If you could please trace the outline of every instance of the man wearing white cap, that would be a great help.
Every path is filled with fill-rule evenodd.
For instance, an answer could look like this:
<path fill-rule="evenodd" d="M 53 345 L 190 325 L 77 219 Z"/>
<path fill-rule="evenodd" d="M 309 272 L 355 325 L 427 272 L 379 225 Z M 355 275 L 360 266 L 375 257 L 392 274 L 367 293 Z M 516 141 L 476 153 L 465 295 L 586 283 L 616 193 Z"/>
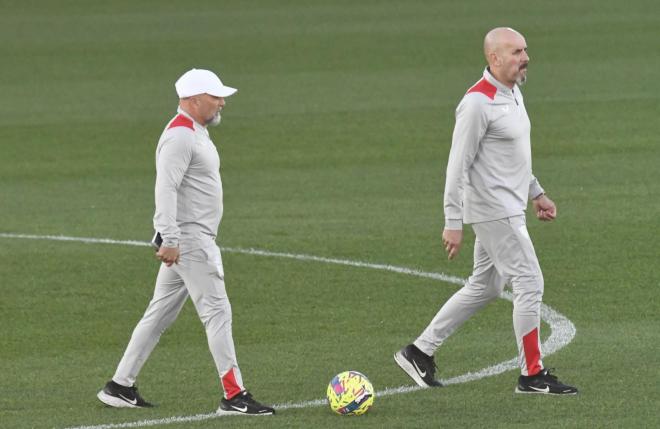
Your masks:
<path fill-rule="evenodd" d="M 219 154 L 209 136 L 207 125 L 219 125 L 226 97 L 236 93 L 236 89 L 223 85 L 219 77 L 209 70 L 192 69 L 181 76 L 174 85 L 180 99 L 178 113 L 167 125 L 160 138 L 156 151 L 156 175 L 154 228 L 157 232 L 153 243 L 158 249 L 156 255 L 162 262 L 157 279 L 153 298 L 135 329 L 124 354 L 113 377 L 97 395 L 102 402 L 113 407 L 139 408 L 153 406 L 141 397 L 135 385 L 137 376 L 162 334 L 176 318 L 189 295 L 206 330 L 209 347 L 217 368 L 224 394 L 217 412 L 223 414 L 272 415 L 275 409 L 258 403 L 244 387 L 236 356 L 232 335 L 232 314 L 224 283 L 224 274 L 220 251 L 215 241 L 223 210 Z"/>

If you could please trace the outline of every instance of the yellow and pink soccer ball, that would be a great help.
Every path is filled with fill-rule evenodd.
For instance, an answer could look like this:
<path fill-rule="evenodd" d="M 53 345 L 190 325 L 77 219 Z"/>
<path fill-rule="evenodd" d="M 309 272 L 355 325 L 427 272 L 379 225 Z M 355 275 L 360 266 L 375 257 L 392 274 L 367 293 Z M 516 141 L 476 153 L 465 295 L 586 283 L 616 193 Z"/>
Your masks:
<path fill-rule="evenodd" d="M 327 398 L 331 409 L 336 413 L 342 415 L 360 415 L 365 413 L 372 407 L 374 400 L 374 390 L 371 383 L 364 374 L 356 371 L 345 371 L 335 376 L 330 382 L 327 389 Z"/>

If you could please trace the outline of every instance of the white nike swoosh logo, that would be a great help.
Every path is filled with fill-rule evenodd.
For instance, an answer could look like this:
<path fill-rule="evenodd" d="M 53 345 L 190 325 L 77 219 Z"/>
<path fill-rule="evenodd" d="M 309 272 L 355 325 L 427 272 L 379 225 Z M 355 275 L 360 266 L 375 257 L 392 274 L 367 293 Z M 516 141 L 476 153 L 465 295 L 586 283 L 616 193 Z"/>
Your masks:
<path fill-rule="evenodd" d="M 130 400 L 130 399 L 120 394 L 118 394 L 119 397 L 125 401 L 133 405 L 136 405 L 137 403 L 137 399 Z"/>
<path fill-rule="evenodd" d="M 417 365 L 413 358 L 412 362 L 416 370 L 422 378 L 426 376 L 426 372 L 421 370 Z"/>
<path fill-rule="evenodd" d="M 549 393 L 549 386 L 547 386 L 543 389 L 532 387 L 534 386 L 528 386 L 532 389 L 536 391 L 545 393 Z"/>
<path fill-rule="evenodd" d="M 248 408 L 247 406 L 241 407 L 243 408 L 232 405 L 231 407 L 238 411 L 242 412 L 246 412 Z"/>

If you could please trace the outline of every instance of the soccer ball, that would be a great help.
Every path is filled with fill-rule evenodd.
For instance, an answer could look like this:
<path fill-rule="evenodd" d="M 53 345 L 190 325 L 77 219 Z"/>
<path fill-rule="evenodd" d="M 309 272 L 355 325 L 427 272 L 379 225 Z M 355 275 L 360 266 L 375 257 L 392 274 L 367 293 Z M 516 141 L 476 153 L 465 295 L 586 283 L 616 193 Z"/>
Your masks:
<path fill-rule="evenodd" d="M 361 415 L 368 411 L 373 404 L 374 400 L 374 390 L 372 385 L 365 375 L 356 371 L 345 371 L 335 376 L 330 382 L 327 389 L 327 398 L 331 409 L 335 412 L 341 415 Z"/>

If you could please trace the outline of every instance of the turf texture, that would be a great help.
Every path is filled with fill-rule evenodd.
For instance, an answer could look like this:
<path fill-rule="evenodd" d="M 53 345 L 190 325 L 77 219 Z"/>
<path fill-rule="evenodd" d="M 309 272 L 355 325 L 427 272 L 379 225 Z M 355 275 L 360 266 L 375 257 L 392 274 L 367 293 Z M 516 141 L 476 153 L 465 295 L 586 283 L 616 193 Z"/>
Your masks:
<path fill-rule="evenodd" d="M 176 110 L 175 79 L 190 67 L 211 68 L 240 92 L 228 100 L 221 127 L 210 132 L 221 154 L 226 208 L 218 242 L 223 246 L 260 249 L 401 266 L 464 277 L 470 273 L 473 234 L 466 228 L 466 242 L 457 261 L 448 262 L 441 246 L 443 185 L 455 105 L 483 71 L 482 38 L 492 26 L 512 26 L 526 35 L 530 56 L 529 81 L 523 90 L 532 125 L 534 172 L 560 210 L 557 221 L 546 225 L 529 218 L 529 227 L 546 279 L 545 302 L 574 322 L 578 334 L 568 346 L 544 360 L 565 381 L 579 386 L 581 395 L 570 398 L 522 397 L 513 393 L 517 371 L 449 387 L 377 398 L 370 413 L 353 419 L 334 416 L 326 406 L 282 410 L 268 419 L 225 418 L 156 426 L 169 428 L 316 427 L 653 427 L 659 425 L 658 365 L 660 193 L 659 96 L 655 88 L 659 68 L 660 9 L 655 1 L 361 1 L 261 1 L 248 2 L 98 1 L 0 1 L 0 94 L 0 232 L 149 240 L 153 210 L 154 150 L 160 131 Z M 120 423 L 210 413 L 218 406 L 219 386 L 201 324 L 189 302 L 153 353 L 138 381 L 142 394 L 159 406 L 148 410 L 116 410 L 103 407 L 94 396 L 114 371 L 133 328 L 150 299 L 158 266 L 150 249 L 142 247 L 0 238 L 0 428 L 53 428 Z M 415 338 L 457 286 L 375 270 L 226 252 L 224 258 L 227 286 L 234 313 L 234 339 L 245 382 L 259 400 L 276 404 L 321 399 L 332 376 L 348 368 L 365 372 L 378 390 L 411 384 L 390 356 Z M 500 300 L 473 318 L 440 349 L 436 357 L 442 379 L 477 370 L 516 355 L 509 302 Z"/>

